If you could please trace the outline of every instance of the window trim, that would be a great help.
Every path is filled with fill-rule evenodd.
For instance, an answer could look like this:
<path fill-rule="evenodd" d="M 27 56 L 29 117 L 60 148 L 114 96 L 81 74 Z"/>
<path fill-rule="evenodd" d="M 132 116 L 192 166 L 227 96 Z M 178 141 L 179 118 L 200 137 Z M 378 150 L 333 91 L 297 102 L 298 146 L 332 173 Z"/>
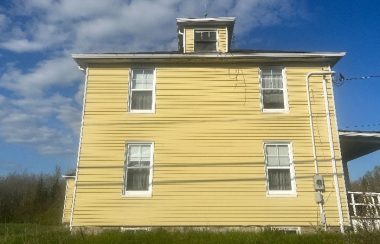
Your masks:
<path fill-rule="evenodd" d="M 152 197 L 153 182 L 153 178 L 154 156 L 154 142 L 152 141 L 128 141 L 125 143 L 124 156 L 124 164 L 123 171 L 124 169 L 123 176 L 122 193 L 122 197 Z M 150 160 L 151 160 L 149 176 L 149 189 L 146 191 L 127 191 L 126 186 L 127 182 L 126 181 L 127 174 L 128 154 L 129 153 L 128 146 L 130 145 L 150 145 L 151 147 Z"/>
<path fill-rule="evenodd" d="M 128 95 L 128 111 L 129 113 L 142 114 L 148 114 L 155 113 L 156 99 L 156 69 L 155 67 L 147 66 L 138 66 L 134 67 L 130 67 L 129 72 L 129 76 Z M 148 91 L 152 91 L 152 108 L 149 110 L 141 110 L 133 109 L 131 108 L 132 100 L 132 84 L 133 74 L 133 70 L 143 70 L 145 69 L 149 69 L 153 70 L 153 77 L 152 90 L 148 89 L 137 89 L 141 91 L 145 90 Z"/>
<path fill-rule="evenodd" d="M 194 28 L 193 31 L 193 37 L 194 53 L 218 53 L 219 51 L 219 33 L 217 28 Z M 215 51 L 205 52 L 197 52 L 195 48 L 195 35 L 196 31 L 212 31 L 216 33 L 216 49 Z"/>
<path fill-rule="evenodd" d="M 297 196 L 296 177 L 294 165 L 293 152 L 293 146 L 291 141 L 266 141 L 263 143 L 263 147 L 265 170 L 265 178 L 266 196 L 269 197 L 295 197 Z M 269 181 L 268 168 L 267 161 L 266 146 L 269 145 L 287 145 L 288 147 L 289 158 L 290 162 L 289 167 L 290 170 L 291 190 L 269 190 Z"/>
<path fill-rule="evenodd" d="M 289 112 L 288 95 L 287 80 L 286 71 L 286 67 L 280 66 L 261 66 L 263 67 L 259 67 L 259 80 L 260 100 L 260 107 L 262 112 L 265 113 L 287 113 Z M 282 73 L 283 92 L 284 104 L 284 108 L 280 109 L 266 109 L 264 108 L 263 97 L 262 90 L 263 92 L 262 85 L 262 70 L 267 69 L 276 69 L 276 68 L 280 69 L 281 67 Z"/>

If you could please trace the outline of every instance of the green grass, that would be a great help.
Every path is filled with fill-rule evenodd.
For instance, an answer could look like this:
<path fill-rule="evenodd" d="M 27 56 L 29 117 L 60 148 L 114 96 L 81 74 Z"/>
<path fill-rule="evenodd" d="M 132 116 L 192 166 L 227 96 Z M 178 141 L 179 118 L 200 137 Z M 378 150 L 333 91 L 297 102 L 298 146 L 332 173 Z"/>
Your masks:
<path fill-rule="evenodd" d="M 149 243 L 179 243 L 183 244 L 190 243 L 208 244 L 212 243 L 229 244 L 262 243 L 300 243 L 313 244 L 332 243 L 336 244 L 343 243 L 367 243 L 371 244 L 380 243 L 380 232 L 368 233 L 370 232 L 350 233 L 343 235 L 336 233 L 320 233 L 299 235 L 293 234 L 286 234 L 279 232 L 262 232 L 258 233 L 248 232 L 209 232 L 205 231 L 199 232 L 194 231 L 178 232 L 169 232 L 164 230 L 128 232 L 106 231 L 96 235 L 80 233 L 71 234 L 67 229 L 60 226 L 47 226 L 31 224 L 0 224 L 0 243 L 68 243 L 72 244 L 79 243 L 87 243 L 91 244 L 104 243 L 136 243 L 140 244 Z"/>

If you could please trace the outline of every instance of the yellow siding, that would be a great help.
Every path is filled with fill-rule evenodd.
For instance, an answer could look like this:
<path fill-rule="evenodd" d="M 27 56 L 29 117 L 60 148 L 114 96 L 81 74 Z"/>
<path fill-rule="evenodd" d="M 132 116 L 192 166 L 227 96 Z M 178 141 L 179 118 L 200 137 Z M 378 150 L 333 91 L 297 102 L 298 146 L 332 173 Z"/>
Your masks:
<path fill-rule="evenodd" d="M 218 36 L 218 42 L 217 44 L 218 48 L 218 52 L 222 52 L 223 53 L 228 52 L 228 39 L 227 28 L 220 28 L 217 30 Z"/>
<path fill-rule="evenodd" d="M 75 179 L 73 178 L 66 178 L 66 185 L 65 196 L 63 212 L 62 223 L 67 224 L 71 223 L 70 222 L 72 206 L 72 204 L 74 189 Z"/>
<path fill-rule="evenodd" d="M 218 66 L 192 66 L 184 65 L 156 65 L 156 114 L 131 114 L 127 112 L 129 66 L 118 67 L 107 65 L 89 68 L 83 132 L 73 219 L 73 226 L 176 226 L 203 225 L 220 226 L 243 225 L 274 225 L 307 226 L 319 224 L 319 207 L 314 201 L 313 175 L 314 171 L 305 82 L 307 72 L 321 70 L 323 67 L 310 67 L 298 65 L 287 66 L 289 113 L 263 113 L 260 109 L 259 74 L 257 66 L 246 64 L 239 67 L 222 64 Z M 127 198 L 122 196 L 125 144 L 129 141 L 154 141 L 153 197 L 149 198 Z M 297 197 L 267 197 L 266 188 L 263 141 L 292 141 L 297 193 Z M 321 77 L 313 77 L 311 81 L 315 130 L 320 173 L 324 175 L 326 188 L 325 196 L 327 225 L 337 226 L 339 219 L 332 175 L 332 171 L 323 101 Z M 346 201 L 343 189 L 342 162 L 337 160 L 345 224 L 348 225 Z M 340 158 L 334 106 L 332 101 L 330 107 L 332 114 L 336 155 Z M 329 83 L 329 97 L 331 101 L 331 83 Z"/>
<path fill-rule="evenodd" d="M 186 28 L 185 31 L 185 40 L 184 47 L 185 45 L 184 52 L 187 53 L 193 53 L 194 51 L 194 29 L 192 28 Z"/>

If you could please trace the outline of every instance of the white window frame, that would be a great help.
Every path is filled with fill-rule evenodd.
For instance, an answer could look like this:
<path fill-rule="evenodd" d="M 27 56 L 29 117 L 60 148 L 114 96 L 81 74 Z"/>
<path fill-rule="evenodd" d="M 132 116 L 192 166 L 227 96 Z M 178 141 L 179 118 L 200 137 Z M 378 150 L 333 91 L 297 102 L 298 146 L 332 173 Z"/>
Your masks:
<path fill-rule="evenodd" d="M 285 196 L 283 197 L 290 196 L 297 196 L 296 183 L 296 178 L 294 166 L 293 153 L 293 147 L 291 142 L 289 141 L 268 141 L 263 143 L 265 165 L 266 187 L 266 195 L 269 196 Z M 269 145 L 288 145 L 289 161 L 290 163 L 288 167 L 282 166 L 270 166 L 268 167 L 267 159 L 266 148 Z M 290 174 L 291 190 L 270 190 L 269 187 L 269 179 L 268 168 L 277 169 L 285 169 L 289 168 L 290 172 Z"/>
<path fill-rule="evenodd" d="M 194 41 L 193 46 L 194 44 L 194 53 L 203 53 L 201 52 L 197 52 L 195 49 L 195 33 L 198 31 L 211 32 L 215 32 L 216 34 L 216 48 L 215 52 L 213 51 L 212 53 L 218 53 L 219 47 L 219 35 L 217 27 L 216 29 L 210 28 L 195 28 L 194 30 L 193 28 L 193 33 Z"/>
<path fill-rule="evenodd" d="M 140 66 L 142 67 L 131 67 L 129 71 L 129 80 L 128 99 L 128 111 L 131 113 L 155 113 L 156 93 L 156 68 L 152 67 L 144 66 Z M 132 83 L 133 75 L 133 71 L 135 70 L 153 70 L 153 78 L 152 89 L 133 89 L 132 87 L 133 81 Z M 132 94 L 134 90 L 139 91 L 152 91 L 152 108 L 149 110 L 144 110 L 132 109 Z"/>
<path fill-rule="evenodd" d="M 154 156 L 154 142 L 148 141 L 127 141 L 125 145 L 125 151 L 124 156 L 125 154 L 124 166 L 123 181 L 123 185 L 122 196 L 127 197 L 152 197 L 153 174 Z M 127 177 L 129 149 L 129 145 L 151 145 L 150 161 L 149 184 L 149 189 L 145 191 L 127 191 Z"/>
<path fill-rule="evenodd" d="M 286 68 L 281 66 L 263 66 L 259 68 L 259 79 L 260 99 L 260 103 L 261 111 L 265 113 L 285 113 L 289 112 L 288 95 L 287 83 Z M 282 87 L 283 92 L 284 106 L 284 108 L 280 109 L 272 109 L 264 108 L 263 97 L 263 90 L 264 90 L 262 86 L 262 71 L 266 69 L 281 69 L 282 71 L 282 81 L 283 89 Z"/>

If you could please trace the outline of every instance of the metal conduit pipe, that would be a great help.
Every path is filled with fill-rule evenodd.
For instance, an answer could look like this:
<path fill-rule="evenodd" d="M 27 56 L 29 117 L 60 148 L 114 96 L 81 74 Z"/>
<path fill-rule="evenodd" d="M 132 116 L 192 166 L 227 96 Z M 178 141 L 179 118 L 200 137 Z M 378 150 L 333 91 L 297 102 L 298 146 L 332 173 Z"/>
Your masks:
<path fill-rule="evenodd" d="M 337 176 L 336 162 L 334 146 L 333 139 L 333 134 L 330 117 L 330 111 L 328 98 L 327 89 L 326 79 L 323 79 L 323 88 L 326 116 L 329 142 L 331 158 L 333 175 L 334 184 L 337 198 L 337 203 L 339 211 L 338 213 L 339 215 L 340 228 L 342 233 L 344 233 L 344 228 L 343 217 L 341 199 L 339 187 L 338 174 Z"/>
<path fill-rule="evenodd" d="M 332 139 L 332 131 L 330 117 L 330 113 L 329 109 L 326 84 L 325 85 L 326 80 L 324 78 L 323 83 L 324 95 L 325 109 L 327 108 L 326 112 L 328 132 L 332 165 L 335 192 L 337 197 L 337 203 L 339 219 L 340 229 L 343 234 L 344 232 L 344 228 L 342 208 L 340 194 L 338 178 L 336 168 L 336 164 L 334 147 Z M 308 105 L 309 119 L 311 134 L 313 154 L 315 171 L 315 174 L 319 174 L 315 142 L 314 128 L 313 121 L 313 117 L 310 98 L 309 85 L 310 81 L 310 77 L 316 75 L 331 75 L 335 73 L 334 71 L 318 71 L 316 72 L 309 72 L 306 76 L 306 84 Z M 323 203 L 319 203 L 321 214 L 322 222 L 324 222 L 325 230 L 327 226 L 325 214 Z"/>

